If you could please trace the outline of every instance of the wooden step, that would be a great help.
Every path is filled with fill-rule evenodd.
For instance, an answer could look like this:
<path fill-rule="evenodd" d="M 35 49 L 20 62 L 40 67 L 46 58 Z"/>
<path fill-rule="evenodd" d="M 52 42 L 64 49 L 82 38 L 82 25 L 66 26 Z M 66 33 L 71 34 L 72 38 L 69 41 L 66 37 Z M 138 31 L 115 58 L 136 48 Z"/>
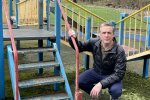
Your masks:
<path fill-rule="evenodd" d="M 49 52 L 53 52 L 57 51 L 53 48 L 49 48 L 45 47 L 46 48 L 32 48 L 22 49 L 18 49 L 17 52 L 19 54 L 25 54 L 36 53 Z"/>
<path fill-rule="evenodd" d="M 47 95 L 49 94 L 40 96 L 25 98 L 22 98 L 22 100 L 66 100 L 70 98 L 68 94 L 64 92 L 60 93 L 55 93 L 51 94 Z"/>
<path fill-rule="evenodd" d="M 58 83 L 63 83 L 65 81 L 63 77 L 59 76 L 52 76 L 48 77 L 37 78 L 31 79 L 27 79 L 19 81 L 18 87 L 19 86 L 21 88 L 35 87 L 36 86 L 46 85 Z"/>
<path fill-rule="evenodd" d="M 54 67 L 59 67 L 60 65 L 58 61 L 49 61 L 47 62 L 43 61 L 45 62 L 41 61 L 39 62 L 34 63 L 22 64 L 18 65 L 18 71 L 25 70 L 35 69 L 40 68 Z"/>

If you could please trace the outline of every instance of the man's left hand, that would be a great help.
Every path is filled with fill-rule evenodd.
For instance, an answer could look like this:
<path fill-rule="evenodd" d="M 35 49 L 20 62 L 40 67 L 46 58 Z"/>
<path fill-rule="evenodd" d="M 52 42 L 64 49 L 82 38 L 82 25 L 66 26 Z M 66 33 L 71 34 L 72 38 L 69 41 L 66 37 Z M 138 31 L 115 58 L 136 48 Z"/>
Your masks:
<path fill-rule="evenodd" d="M 100 82 L 96 84 L 92 89 L 90 93 L 90 97 L 91 96 L 94 98 L 98 98 L 99 94 L 100 90 L 101 92 L 102 86 Z"/>

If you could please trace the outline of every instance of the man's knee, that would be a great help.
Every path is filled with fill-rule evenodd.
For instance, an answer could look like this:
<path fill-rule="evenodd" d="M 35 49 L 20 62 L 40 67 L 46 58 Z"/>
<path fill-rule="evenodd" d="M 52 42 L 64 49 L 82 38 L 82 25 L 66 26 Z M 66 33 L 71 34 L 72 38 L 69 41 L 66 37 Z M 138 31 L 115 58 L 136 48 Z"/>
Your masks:
<path fill-rule="evenodd" d="M 118 88 L 111 88 L 111 90 L 109 92 L 113 99 L 117 99 L 121 96 L 122 92 L 122 89 Z"/>

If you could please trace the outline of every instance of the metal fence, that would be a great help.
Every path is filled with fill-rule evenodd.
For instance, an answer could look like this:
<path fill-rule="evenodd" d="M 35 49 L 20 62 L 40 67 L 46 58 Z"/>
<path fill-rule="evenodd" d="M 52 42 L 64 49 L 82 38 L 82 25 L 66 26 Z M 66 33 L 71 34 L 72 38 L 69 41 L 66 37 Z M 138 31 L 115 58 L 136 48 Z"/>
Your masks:
<path fill-rule="evenodd" d="M 91 6 L 87 6 L 83 5 L 85 6 L 82 5 L 82 7 L 91 12 L 104 19 L 108 21 L 113 21 L 117 22 L 120 21 L 120 13 L 125 13 L 129 15 L 133 14 L 134 13 L 139 10 L 137 7 L 132 7 L 124 6 L 126 7 L 112 6 L 107 7 L 109 6 L 93 6 L 95 7 Z M 51 14 L 51 18 L 52 18 L 50 23 L 53 27 L 54 23 L 54 19 L 53 21 L 54 15 L 55 14 Z M 144 10 L 142 16 L 148 15 L 147 14 L 147 10 Z M 79 9 L 75 7 L 74 6 L 74 10 L 76 13 Z M 54 3 L 52 1 L 50 6 L 53 7 L 54 7 Z M 67 5 L 67 7 L 71 9 L 72 5 Z M 77 19 L 77 17 L 75 14 L 74 18 Z M 87 14 L 88 18 L 89 17 L 91 16 Z M 141 16 L 139 13 L 138 16 Z M 118 27 L 120 26 L 115 26 Z"/>

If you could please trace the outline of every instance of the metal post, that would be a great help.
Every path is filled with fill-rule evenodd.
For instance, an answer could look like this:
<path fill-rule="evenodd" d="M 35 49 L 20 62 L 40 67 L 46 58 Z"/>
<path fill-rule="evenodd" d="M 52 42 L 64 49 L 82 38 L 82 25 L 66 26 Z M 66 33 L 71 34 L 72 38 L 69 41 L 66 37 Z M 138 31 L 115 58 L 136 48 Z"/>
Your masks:
<path fill-rule="evenodd" d="M 47 4 L 46 8 L 47 18 L 47 31 L 49 31 L 49 0 L 46 0 Z"/>
<path fill-rule="evenodd" d="M 39 29 L 43 29 L 43 0 L 39 0 L 39 4 L 38 13 L 39 11 L 38 16 L 38 25 Z"/>
<path fill-rule="evenodd" d="M 90 17 L 86 17 L 88 18 L 86 28 L 86 40 L 90 39 L 91 33 L 92 35 L 91 30 L 91 18 Z M 90 59 L 89 55 L 85 54 L 85 69 L 89 69 L 89 57 Z"/>
<path fill-rule="evenodd" d="M 12 16 L 13 16 L 12 5 L 12 0 L 9 0 L 9 15 Z M 13 22 L 14 21 L 10 20 L 10 23 L 13 24 Z"/>
<path fill-rule="evenodd" d="M 15 6 L 16 10 L 15 8 L 16 18 L 16 28 L 19 29 L 18 22 L 18 7 L 17 2 L 18 4 L 19 0 L 15 0 Z"/>
<path fill-rule="evenodd" d="M 124 21 L 120 23 L 119 26 L 119 33 L 118 40 L 118 44 L 122 45 L 123 43 L 123 38 L 124 26 Z M 128 16 L 128 14 L 122 13 L 120 13 L 120 20 L 121 20 Z M 121 23 L 121 28 L 120 26 Z"/>
<path fill-rule="evenodd" d="M 49 0 L 46 0 L 47 4 L 46 8 L 47 10 L 46 9 L 47 13 L 46 11 L 47 15 L 47 31 L 49 31 Z M 51 41 L 47 40 L 47 47 L 50 47 L 50 42 Z"/>
<path fill-rule="evenodd" d="M 59 54 L 60 52 L 60 34 L 61 24 L 60 26 L 61 22 L 61 12 L 59 6 L 57 2 L 57 0 L 55 0 L 55 29 L 56 43 L 58 48 Z"/>
<path fill-rule="evenodd" d="M 0 99 L 4 99 L 5 97 L 5 83 L 4 70 L 4 54 L 3 41 L 3 26 L 2 13 L 2 0 L 0 0 L 0 46 L 1 44 L 0 49 Z"/>
<path fill-rule="evenodd" d="M 38 25 L 39 29 L 43 29 L 43 0 L 39 0 L 39 7 L 38 12 L 39 10 L 38 21 Z M 38 53 L 38 61 L 43 61 L 43 53 Z M 38 47 L 43 47 L 43 40 L 38 40 Z M 39 68 L 38 71 L 39 74 L 43 73 L 43 68 Z"/>
<path fill-rule="evenodd" d="M 19 0 L 15 0 L 15 6 L 16 10 L 15 8 L 16 16 L 16 28 L 19 29 L 18 22 L 18 7 L 17 2 L 18 4 Z M 20 48 L 20 40 L 17 40 L 17 48 Z"/>
<path fill-rule="evenodd" d="M 55 0 L 55 30 L 56 42 L 58 49 L 59 54 L 60 52 L 60 28 L 61 24 L 60 26 L 61 22 L 61 12 L 59 6 L 57 2 L 57 0 Z M 60 84 L 54 84 L 54 89 L 57 90 L 60 88 Z M 59 73 L 56 67 L 54 69 L 54 75 L 59 75 Z M 54 54 L 55 58 L 56 58 L 56 57 Z"/>
<path fill-rule="evenodd" d="M 111 24 L 114 26 L 114 29 L 116 28 L 116 22 L 115 21 L 110 21 Z M 114 30 L 115 31 L 115 30 Z"/>
<path fill-rule="evenodd" d="M 148 77 L 149 63 L 149 59 L 145 57 L 144 59 L 143 70 L 143 76 L 144 78 Z M 148 25 L 147 38 L 147 46 L 150 46 L 150 16 L 148 19 L 149 19 L 148 23 L 149 21 Z M 144 16 L 144 20 L 147 20 L 147 18 L 149 16 Z"/>
<path fill-rule="evenodd" d="M 38 53 L 38 61 L 43 61 L 43 53 Z M 43 47 L 43 40 L 38 40 L 38 47 Z M 43 73 L 43 68 L 39 68 L 38 71 L 39 74 Z"/>

